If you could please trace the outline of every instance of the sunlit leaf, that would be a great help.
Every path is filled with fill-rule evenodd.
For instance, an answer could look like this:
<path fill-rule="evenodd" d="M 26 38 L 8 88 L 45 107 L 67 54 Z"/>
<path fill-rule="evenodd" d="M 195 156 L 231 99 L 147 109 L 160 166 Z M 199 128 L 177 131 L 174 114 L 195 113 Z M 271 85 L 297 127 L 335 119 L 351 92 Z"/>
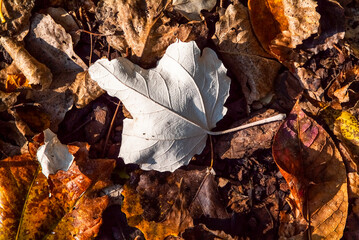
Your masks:
<path fill-rule="evenodd" d="M 347 179 L 345 166 L 339 151 L 328 133 L 313 119 L 306 114 L 297 103 L 285 122 L 281 126 L 274 139 L 273 148 L 273 156 L 282 174 L 286 180 L 297 205 L 303 217 L 307 220 L 311 235 L 330 239 L 338 239 L 342 236 L 347 216 L 348 206 Z"/>

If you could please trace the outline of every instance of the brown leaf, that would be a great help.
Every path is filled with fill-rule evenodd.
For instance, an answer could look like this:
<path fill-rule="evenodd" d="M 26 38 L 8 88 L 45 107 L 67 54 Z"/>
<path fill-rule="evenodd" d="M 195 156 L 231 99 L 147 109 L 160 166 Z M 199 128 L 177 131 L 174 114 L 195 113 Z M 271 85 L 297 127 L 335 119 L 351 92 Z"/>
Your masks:
<path fill-rule="evenodd" d="M 3 209 L 0 218 L 0 239 L 73 239 L 75 235 L 77 239 L 88 239 L 97 235 L 101 221 L 101 214 L 107 205 L 108 201 L 107 197 L 96 197 L 96 191 L 108 185 L 109 181 L 108 179 L 114 166 L 114 161 L 97 159 L 93 160 L 88 159 L 87 154 L 87 148 L 84 144 L 79 147 L 75 146 L 69 146 L 71 152 L 75 154 L 75 162 L 67 172 L 60 171 L 54 175 L 50 175 L 49 180 L 41 173 L 39 165 L 33 155 L 25 154 L 5 159 L 0 162 L 0 190 L 0 202 Z"/>
<path fill-rule="evenodd" d="M 161 173 L 153 171 L 147 172 L 137 172 L 133 175 L 130 183 L 125 185 L 123 194 L 124 196 L 124 202 L 122 210 L 126 215 L 129 225 L 139 228 L 144 234 L 147 239 L 162 239 L 169 235 L 177 235 L 189 227 L 193 226 L 192 220 L 198 218 L 203 215 L 215 219 L 225 219 L 230 217 L 222 205 L 218 198 L 217 185 L 214 180 L 212 175 L 208 173 L 206 169 L 201 171 L 197 170 L 185 171 L 180 169 L 172 173 Z M 157 234 L 156 238 L 153 237 L 157 230 Z"/>
<path fill-rule="evenodd" d="M 24 75 L 29 82 L 29 84 L 34 85 L 35 88 L 38 87 L 45 89 L 49 87 L 52 81 L 52 75 L 50 70 L 43 64 L 38 61 L 32 56 L 28 52 L 21 43 L 7 37 L 1 37 L 0 42 L 5 49 L 9 53 L 17 67 Z"/>
<path fill-rule="evenodd" d="M 75 79 L 77 74 L 87 69 L 87 65 L 82 61 L 80 57 L 76 55 L 73 49 L 73 42 L 72 38 L 61 25 L 55 22 L 50 15 L 36 14 L 32 17 L 31 27 L 29 33 L 25 38 L 26 46 L 30 54 L 41 62 L 46 64 L 50 69 L 53 75 L 53 81 L 50 88 L 53 89 L 66 86 L 67 88 Z"/>
<path fill-rule="evenodd" d="M 296 204 L 302 215 L 309 223 L 312 228 L 310 232 L 312 236 L 333 239 L 338 239 L 342 236 L 347 216 L 348 206 L 348 199 L 346 173 L 345 167 L 340 153 L 329 135 L 320 125 L 307 115 L 303 111 L 297 103 L 285 122 L 281 126 L 274 139 L 273 148 L 273 157 L 281 172 L 288 184 L 295 200 Z"/>
<path fill-rule="evenodd" d="M 221 159 L 229 158 L 230 159 L 236 159 L 241 158 L 252 155 L 256 150 L 263 149 L 267 149 L 271 148 L 272 141 L 275 134 L 281 123 L 277 121 L 267 124 L 245 129 L 234 133 L 230 133 L 225 135 L 220 138 L 216 144 L 215 148 L 215 152 L 218 153 Z M 242 121 L 238 121 L 233 123 L 234 126 L 238 126 L 244 124 L 256 121 L 276 115 L 276 112 L 272 110 L 268 110 L 265 112 L 257 115 L 244 122 Z M 257 139 L 254 142 L 253 139 Z"/>
<path fill-rule="evenodd" d="M 125 1 L 101 0 L 98 5 L 96 15 L 97 19 L 102 22 L 99 31 L 104 34 L 108 35 L 107 40 L 111 46 L 124 54 L 128 53 L 127 48 L 131 48 L 133 56 L 130 59 L 143 67 L 149 67 L 154 65 L 158 59 L 162 57 L 167 47 L 176 40 L 176 36 L 180 30 L 178 24 L 168 16 L 167 9 L 171 1 L 165 0 L 158 1 L 156 0 L 135 0 Z M 121 18 L 116 17 L 121 15 Z"/>
<path fill-rule="evenodd" d="M 348 41 L 349 45 L 356 57 L 359 57 L 359 27 L 357 23 L 358 23 L 359 19 L 359 3 L 356 1 L 349 1 L 352 3 L 350 4 L 343 5 L 345 9 L 345 23 L 346 27 L 345 36 L 345 40 Z"/>
<path fill-rule="evenodd" d="M 85 107 L 87 105 L 92 101 L 97 98 L 105 92 L 103 89 L 98 86 L 97 82 L 93 81 L 90 77 L 87 71 L 85 71 L 77 74 L 75 79 L 73 83 L 71 84 L 69 88 L 73 93 L 75 96 L 75 101 L 76 107 L 81 108 Z"/>
<path fill-rule="evenodd" d="M 29 20 L 31 16 L 31 11 L 34 6 L 35 0 L 29 0 L 21 1 L 21 5 L 17 0 L 8 0 L 6 1 L 2 1 L 1 9 L 3 14 L 5 18 L 5 23 L 0 24 L 0 36 L 6 37 L 10 37 L 15 39 L 20 42 L 26 35 L 28 31 L 29 24 Z"/>
<path fill-rule="evenodd" d="M 252 104 L 254 101 L 258 101 L 267 96 L 273 89 L 274 81 L 281 66 L 281 64 L 274 60 L 272 60 L 270 55 L 265 52 L 256 38 L 253 32 L 249 18 L 248 9 L 241 4 L 235 4 L 228 7 L 223 15 L 220 11 L 220 20 L 216 24 L 216 32 L 213 38 L 214 42 L 218 47 L 224 62 L 235 75 L 237 79 L 240 83 L 248 104 Z"/>

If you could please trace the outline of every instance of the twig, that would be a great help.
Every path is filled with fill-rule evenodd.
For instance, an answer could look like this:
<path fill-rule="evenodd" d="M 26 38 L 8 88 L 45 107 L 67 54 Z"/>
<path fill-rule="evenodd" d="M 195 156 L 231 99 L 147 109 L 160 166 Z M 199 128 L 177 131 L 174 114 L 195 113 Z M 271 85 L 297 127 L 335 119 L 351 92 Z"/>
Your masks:
<path fill-rule="evenodd" d="M 76 31 L 77 33 L 82 32 L 92 35 L 97 36 L 110 36 L 107 34 L 93 33 L 89 31 L 82 29 L 80 29 Z"/>
<path fill-rule="evenodd" d="M 115 112 L 111 121 L 110 126 L 108 130 L 108 132 L 106 136 L 105 142 L 102 154 L 102 157 L 104 157 L 106 150 L 108 142 L 110 135 L 111 132 L 113 127 L 114 121 L 117 115 L 119 108 L 121 104 L 121 101 L 119 101 L 116 108 Z"/>

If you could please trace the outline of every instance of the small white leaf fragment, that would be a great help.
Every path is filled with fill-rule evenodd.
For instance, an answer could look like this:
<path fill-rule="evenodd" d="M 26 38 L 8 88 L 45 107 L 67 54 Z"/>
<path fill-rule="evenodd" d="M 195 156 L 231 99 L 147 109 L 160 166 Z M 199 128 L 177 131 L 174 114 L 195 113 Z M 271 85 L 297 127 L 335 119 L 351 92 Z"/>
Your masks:
<path fill-rule="evenodd" d="M 120 58 L 110 61 L 103 59 L 99 60 L 89 68 L 90 75 L 109 95 L 118 97 L 134 119 L 124 119 L 122 141 L 119 157 L 123 158 L 126 163 L 135 163 L 145 170 L 173 171 L 182 166 L 187 165 L 193 156 L 202 152 L 205 146 L 208 133 L 225 114 L 227 110 L 223 105 L 229 94 L 230 80 L 226 75 L 226 69 L 213 50 L 205 48 L 202 53 L 194 41 L 185 43 L 179 41 L 168 46 L 165 54 L 154 69 L 143 69 L 124 58 Z"/>
<path fill-rule="evenodd" d="M 200 14 L 201 16 L 201 10 L 206 10 L 211 11 L 215 6 L 217 1 L 215 0 L 172 0 L 172 4 L 175 10 L 179 11 L 182 14 L 189 20 L 195 20 L 200 21 L 201 19 Z"/>
<path fill-rule="evenodd" d="M 45 141 L 44 145 L 40 146 L 37 152 L 37 158 L 41 166 L 43 174 L 47 177 L 51 174 L 55 174 L 57 171 L 62 170 L 67 171 L 71 165 L 75 157 L 69 152 L 68 147 L 60 142 L 56 135 L 51 130 L 47 129 L 44 132 Z"/>

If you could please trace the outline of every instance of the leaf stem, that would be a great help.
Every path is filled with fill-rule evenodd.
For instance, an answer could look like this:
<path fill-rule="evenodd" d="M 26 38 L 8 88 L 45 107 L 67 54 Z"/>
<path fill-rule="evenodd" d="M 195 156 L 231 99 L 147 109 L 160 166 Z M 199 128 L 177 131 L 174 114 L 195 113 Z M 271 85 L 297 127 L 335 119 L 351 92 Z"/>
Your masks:
<path fill-rule="evenodd" d="M 209 131 L 207 131 L 208 134 L 213 135 L 220 135 L 237 131 L 241 130 L 255 126 L 265 124 L 276 121 L 279 121 L 285 119 L 286 115 L 284 114 L 280 114 L 267 118 L 263 119 L 258 121 L 243 125 L 233 128 L 222 131 L 215 132 Z"/>

